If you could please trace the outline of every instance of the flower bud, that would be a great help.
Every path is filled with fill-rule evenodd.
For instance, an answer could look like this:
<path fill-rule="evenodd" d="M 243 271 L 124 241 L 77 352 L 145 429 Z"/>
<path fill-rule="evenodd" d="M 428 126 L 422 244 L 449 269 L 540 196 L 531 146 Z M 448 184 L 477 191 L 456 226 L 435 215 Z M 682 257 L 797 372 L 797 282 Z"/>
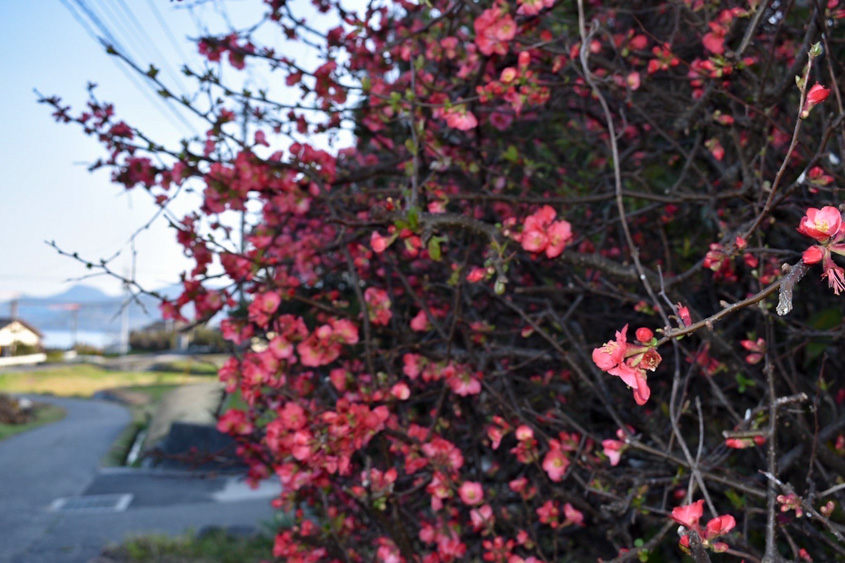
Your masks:
<path fill-rule="evenodd" d="M 646 327 L 641 327 L 636 330 L 636 337 L 639 342 L 644 343 L 650 343 L 654 336 L 652 330 Z"/>

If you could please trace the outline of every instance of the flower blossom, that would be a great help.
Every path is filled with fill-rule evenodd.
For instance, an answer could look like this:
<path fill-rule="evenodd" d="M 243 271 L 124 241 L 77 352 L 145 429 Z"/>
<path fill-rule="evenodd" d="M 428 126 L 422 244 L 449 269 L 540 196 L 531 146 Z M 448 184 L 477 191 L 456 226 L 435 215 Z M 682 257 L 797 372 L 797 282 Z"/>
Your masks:
<path fill-rule="evenodd" d="M 802 259 L 805 264 L 810 265 L 821 262 L 823 270 L 822 278 L 827 278 L 830 287 L 836 295 L 845 290 L 845 270 L 834 262 L 832 258 L 832 252 L 845 256 L 845 231 L 840 210 L 831 206 L 827 206 L 821 209 L 809 208 L 799 224 L 798 231 L 803 234 L 817 241 L 819 244 L 811 246 L 803 252 Z"/>
<path fill-rule="evenodd" d="M 842 222 L 841 214 L 837 208 L 831 206 L 827 206 L 821 209 L 809 208 L 799 224 L 798 231 L 803 234 L 812 238 L 821 243 L 827 242 L 830 238 L 836 236 L 841 228 Z"/>
<path fill-rule="evenodd" d="M 697 532 L 705 548 L 709 548 L 716 552 L 724 552 L 730 547 L 723 542 L 712 542 L 712 540 L 730 532 L 736 525 L 735 518 L 731 515 L 724 515 L 711 519 L 703 530 L 698 523 L 703 513 L 703 499 L 690 504 L 676 507 L 671 512 L 672 519 L 688 530 L 693 530 Z M 685 552 L 689 554 L 689 546 L 690 542 L 689 535 L 686 530 L 678 532 L 683 534 L 679 544 Z"/>
<path fill-rule="evenodd" d="M 466 131 L 475 128 L 478 124 L 477 119 L 473 113 L 467 110 L 462 105 L 460 108 L 455 107 L 445 111 L 444 112 L 448 126 L 462 131 Z"/>
<path fill-rule="evenodd" d="M 607 456 L 611 466 L 617 466 L 621 459 L 621 455 L 626 448 L 627 450 L 626 436 L 625 432 L 620 428 L 616 433 L 618 440 L 608 439 L 602 441 L 603 452 L 605 456 Z"/>
<path fill-rule="evenodd" d="M 801 119 L 806 119 L 814 106 L 826 100 L 830 93 L 830 90 L 819 84 L 815 84 L 808 91 L 805 103 L 800 115 Z"/>
<path fill-rule="evenodd" d="M 489 56 L 495 54 L 503 55 L 507 54 L 509 47 L 508 43 L 516 36 L 516 23 L 512 17 L 506 13 L 502 7 L 495 7 L 486 10 L 475 20 L 473 26 L 476 33 L 475 42 L 482 54 Z"/>
<path fill-rule="evenodd" d="M 533 253 L 539 253 L 544 252 L 548 258 L 554 258 L 560 255 L 567 244 L 572 242 L 573 236 L 570 223 L 564 220 L 553 221 L 557 214 L 553 208 L 546 205 L 525 219 L 522 234 L 511 235 L 513 239 L 521 243 L 523 249 Z"/>
<path fill-rule="evenodd" d="M 621 378 L 633 390 L 635 402 L 639 405 L 644 405 L 650 397 L 650 390 L 647 384 L 646 370 L 654 371 L 662 359 L 653 346 L 657 343 L 653 341 L 639 345 L 633 345 L 627 342 L 626 333 L 629 325 L 625 325 L 621 332 L 616 332 L 616 340 L 607 342 L 602 346 L 593 350 L 592 357 L 595 364 L 603 371 Z M 638 331 L 643 337 L 648 336 L 646 332 Z"/>

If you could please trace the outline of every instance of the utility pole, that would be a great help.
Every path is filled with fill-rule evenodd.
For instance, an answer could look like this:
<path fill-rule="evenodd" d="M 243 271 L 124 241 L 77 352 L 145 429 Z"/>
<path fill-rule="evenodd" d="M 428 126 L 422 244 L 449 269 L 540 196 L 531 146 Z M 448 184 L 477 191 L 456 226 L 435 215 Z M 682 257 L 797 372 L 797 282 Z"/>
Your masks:
<path fill-rule="evenodd" d="M 69 308 L 71 312 L 72 328 L 72 349 L 76 349 L 78 342 L 78 328 L 79 312 L 81 305 L 78 303 L 70 304 Z"/>
<path fill-rule="evenodd" d="M 121 328 L 119 350 L 119 354 L 123 356 L 127 355 L 129 350 L 129 308 L 132 299 L 128 279 L 123 283 L 124 295 L 124 300 L 121 315 Z"/>

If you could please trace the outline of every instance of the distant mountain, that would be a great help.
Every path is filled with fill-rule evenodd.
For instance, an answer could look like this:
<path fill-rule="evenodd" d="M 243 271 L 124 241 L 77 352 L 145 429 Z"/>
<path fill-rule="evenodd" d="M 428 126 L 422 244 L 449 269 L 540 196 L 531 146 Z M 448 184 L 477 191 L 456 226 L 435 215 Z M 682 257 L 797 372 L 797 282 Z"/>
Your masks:
<path fill-rule="evenodd" d="M 139 328 L 161 319 L 158 301 L 153 297 L 142 295 L 127 301 L 126 296 L 111 296 L 93 287 L 80 284 L 73 286 L 60 294 L 44 297 L 21 296 L 17 301 L 17 316 L 40 330 L 72 330 L 75 320 L 79 331 L 106 332 L 118 332 L 121 327 L 121 317 L 124 306 L 128 312 L 130 330 Z M 175 298 L 181 291 L 179 285 L 162 288 L 159 292 L 169 298 Z M 0 302 L 0 317 L 8 317 L 11 313 L 12 301 Z"/>
<path fill-rule="evenodd" d="M 43 298 L 42 299 L 72 303 L 95 302 L 104 301 L 115 298 L 94 287 L 79 284 L 73 286 L 62 293 L 56 295 Z M 24 296 L 23 299 L 29 300 L 38 298 L 32 298 Z"/>

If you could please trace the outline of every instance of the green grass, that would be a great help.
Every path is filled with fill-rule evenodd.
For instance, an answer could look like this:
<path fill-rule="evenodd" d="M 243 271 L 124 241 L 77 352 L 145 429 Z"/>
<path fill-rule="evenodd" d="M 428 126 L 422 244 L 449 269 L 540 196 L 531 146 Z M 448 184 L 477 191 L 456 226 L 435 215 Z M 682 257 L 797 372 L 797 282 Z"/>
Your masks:
<path fill-rule="evenodd" d="M 78 364 L 79 365 L 46 367 L 42 370 L 19 372 L 9 372 L 0 374 L 0 392 L 14 393 L 50 394 L 59 396 L 80 397 L 90 397 L 100 391 L 119 388 L 134 388 L 152 386 L 172 386 L 216 380 L 216 375 L 200 376 L 175 372 L 123 372 L 109 371 L 94 365 Z"/>
<path fill-rule="evenodd" d="M 47 366 L 43 369 L 23 372 L 11 372 L 0 374 L 0 392 L 38 394 L 88 398 L 98 392 L 107 391 L 129 407 L 133 420 L 116 439 L 102 463 L 107 466 L 123 465 L 138 432 L 146 428 L 162 397 L 168 392 L 184 384 L 217 381 L 217 375 L 193 375 L 186 373 L 159 371 L 135 372 L 110 371 L 94 365 L 78 364 L 67 366 Z"/>
<path fill-rule="evenodd" d="M 181 373 L 188 375 L 207 375 L 216 376 L 219 369 L 218 362 L 211 360 L 186 359 L 169 362 L 158 363 L 152 366 L 152 371 L 159 371 Z"/>
<path fill-rule="evenodd" d="M 33 408 L 34 419 L 28 423 L 22 424 L 6 424 L 0 423 L 0 441 L 17 434 L 31 430 L 50 423 L 55 422 L 63 418 L 66 414 L 65 410 L 60 407 L 52 405 L 36 403 Z"/>
<path fill-rule="evenodd" d="M 201 535 L 191 533 L 176 538 L 160 535 L 141 536 L 129 539 L 121 545 L 107 548 L 103 555 L 116 563 L 242 563 L 272 560 L 272 552 L 273 540 L 265 536 L 245 537 L 238 537 L 228 534 L 223 530 L 215 529 Z"/>

